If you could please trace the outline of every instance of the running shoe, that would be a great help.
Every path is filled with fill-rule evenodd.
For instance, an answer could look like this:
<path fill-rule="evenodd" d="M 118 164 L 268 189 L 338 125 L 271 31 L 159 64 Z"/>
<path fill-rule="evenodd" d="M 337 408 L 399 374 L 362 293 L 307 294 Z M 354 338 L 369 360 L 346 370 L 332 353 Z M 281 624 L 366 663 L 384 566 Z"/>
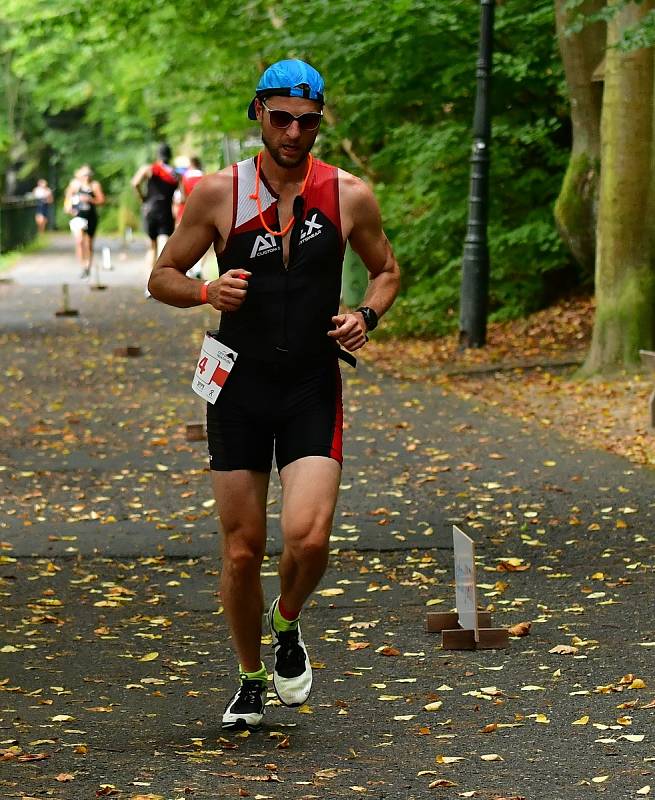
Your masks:
<path fill-rule="evenodd" d="M 264 699 L 268 687 L 259 680 L 246 679 L 242 677 L 240 687 L 228 703 L 223 714 L 222 723 L 222 729 L 257 731 L 260 727 L 264 713 Z"/>
<path fill-rule="evenodd" d="M 276 694 L 282 703 L 287 706 L 294 707 L 299 706 L 306 702 L 310 694 L 312 685 L 312 670 L 308 654 L 303 641 L 299 624 L 292 630 L 278 632 L 274 626 L 274 611 L 279 601 L 279 597 L 273 601 L 267 615 L 272 637 L 272 643 L 275 655 L 275 660 L 273 676 L 273 683 Z"/>

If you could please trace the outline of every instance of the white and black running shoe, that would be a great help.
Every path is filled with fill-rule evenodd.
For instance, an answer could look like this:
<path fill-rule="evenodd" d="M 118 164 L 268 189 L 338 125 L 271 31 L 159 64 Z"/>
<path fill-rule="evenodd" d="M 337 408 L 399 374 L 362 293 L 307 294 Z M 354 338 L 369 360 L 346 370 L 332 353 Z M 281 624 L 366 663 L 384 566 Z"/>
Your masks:
<path fill-rule="evenodd" d="M 280 597 L 273 601 L 268 613 L 268 622 L 271 630 L 275 659 L 273 678 L 273 683 L 276 694 L 282 703 L 287 706 L 294 707 L 299 706 L 306 702 L 310 694 L 312 685 L 312 670 L 308 654 L 303 641 L 299 624 L 293 630 L 277 632 L 274 625 L 274 612 Z"/>
<path fill-rule="evenodd" d="M 222 729 L 257 731 L 260 727 L 264 713 L 264 699 L 268 687 L 259 680 L 242 678 L 240 687 L 227 705 L 223 714 L 222 723 Z"/>

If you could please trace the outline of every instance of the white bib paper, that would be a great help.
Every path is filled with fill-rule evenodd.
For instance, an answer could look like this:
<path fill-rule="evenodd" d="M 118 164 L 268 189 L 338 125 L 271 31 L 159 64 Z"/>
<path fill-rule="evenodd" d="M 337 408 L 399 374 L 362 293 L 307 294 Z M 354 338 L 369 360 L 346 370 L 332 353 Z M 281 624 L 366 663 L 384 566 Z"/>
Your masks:
<path fill-rule="evenodd" d="M 222 344 L 208 332 L 205 334 L 196 368 L 192 386 L 194 392 L 207 401 L 214 404 L 230 373 L 238 356 L 237 352 Z"/>

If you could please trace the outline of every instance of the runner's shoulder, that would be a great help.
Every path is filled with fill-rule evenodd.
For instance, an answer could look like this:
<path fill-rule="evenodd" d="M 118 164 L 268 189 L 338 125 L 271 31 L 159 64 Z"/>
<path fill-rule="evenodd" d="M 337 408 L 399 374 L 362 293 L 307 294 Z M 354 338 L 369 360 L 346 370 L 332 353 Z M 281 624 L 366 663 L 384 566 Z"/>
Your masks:
<path fill-rule="evenodd" d="M 373 193 L 369 185 L 362 179 L 340 168 L 339 167 L 338 172 L 340 202 L 352 211 L 359 210 L 373 209 L 377 208 L 377 202 Z"/>
<path fill-rule="evenodd" d="M 200 202 L 204 205 L 209 204 L 213 206 L 222 204 L 227 202 L 231 202 L 233 181 L 231 166 L 228 168 L 203 176 L 193 188 L 193 192 L 189 194 L 188 203 L 193 203 L 197 206 Z"/>

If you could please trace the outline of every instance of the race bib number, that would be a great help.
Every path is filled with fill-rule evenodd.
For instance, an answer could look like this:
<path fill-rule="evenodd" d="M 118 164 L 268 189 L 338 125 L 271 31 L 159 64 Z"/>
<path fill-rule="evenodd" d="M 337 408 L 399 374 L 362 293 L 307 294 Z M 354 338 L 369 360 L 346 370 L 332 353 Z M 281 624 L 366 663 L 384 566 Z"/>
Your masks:
<path fill-rule="evenodd" d="M 229 376 L 237 357 L 237 352 L 222 344 L 208 332 L 204 338 L 196 368 L 192 386 L 194 392 L 207 401 L 213 404 L 216 400 Z"/>

